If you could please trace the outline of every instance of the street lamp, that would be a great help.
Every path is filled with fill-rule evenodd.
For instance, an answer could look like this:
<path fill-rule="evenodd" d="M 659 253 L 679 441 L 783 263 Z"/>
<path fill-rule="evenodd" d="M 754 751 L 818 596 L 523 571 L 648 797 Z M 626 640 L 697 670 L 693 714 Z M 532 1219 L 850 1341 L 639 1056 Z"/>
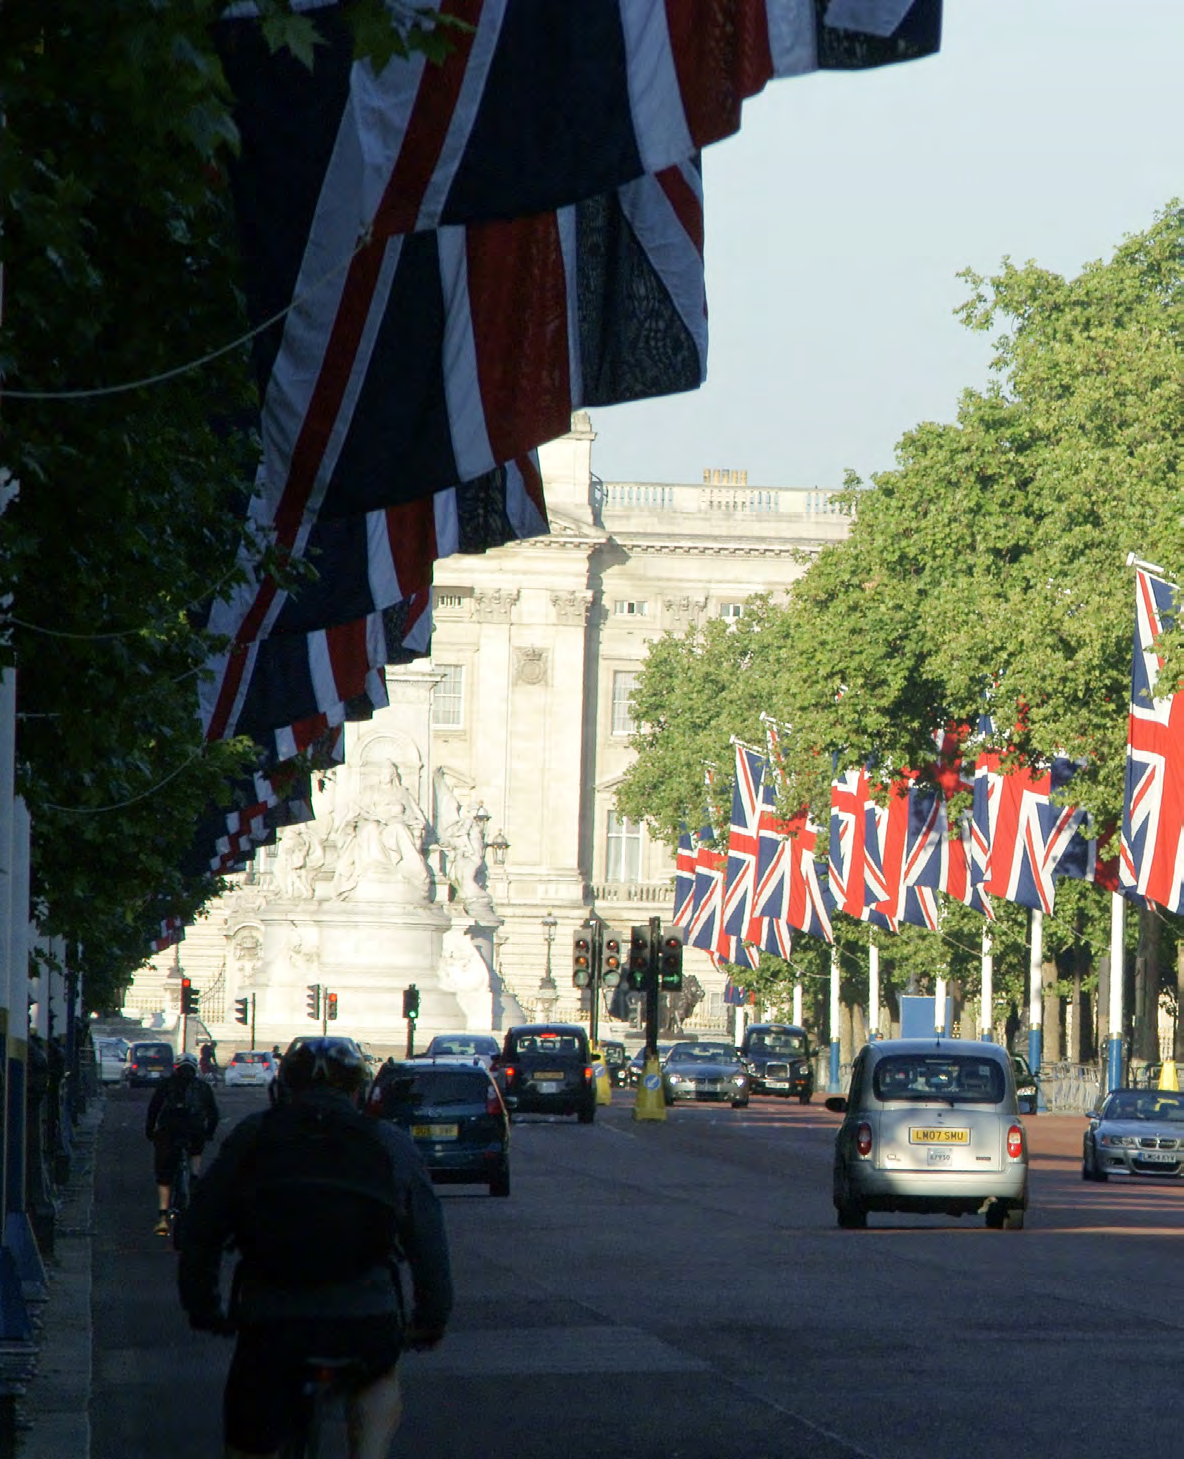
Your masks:
<path fill-rule="evenodd" d="M 545 975 L 540 984 L 539 1002 L 542 1007 L 542 1023 L 552 1022 L 554 1007 L 558 997 L 558 989 L 552 974 L 552 947 L 558 922 L 549 909 L 546 916 L 541 920 L 546 941 L 546 964 Z"/>
<path fill-rule="evenodd" d="M 510 844 L 500 827 L 498 833 L 487 843 L 489 848 L 492 852 L 495 865 L 504 866 Z"/>

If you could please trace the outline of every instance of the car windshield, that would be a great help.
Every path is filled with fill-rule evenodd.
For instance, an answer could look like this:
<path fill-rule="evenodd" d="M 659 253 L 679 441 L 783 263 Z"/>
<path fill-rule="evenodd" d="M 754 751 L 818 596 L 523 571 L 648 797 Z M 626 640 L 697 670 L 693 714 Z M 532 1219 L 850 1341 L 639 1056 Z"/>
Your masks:
<path fill-rule="evenodd" d="M 1003 1072 L 997 1061 L 963 1055 L 932 1054 L 912 1056 L 896 1055 L 883 1058 L 876 1065 L 873 1084 L 875 1096 L 882 1101 L 932 1101 L 936 1099 L 956 1103 L 998 1103 L 1004 1098 L 1005 1088 Z"/>
<path fill-rule="evenodd" d="M 462 1070 L 444 1072 L 440 1070 L 426 1071 L 421 1073 L 399 1072 L 391 1078 L 384 1092 L 384 1108 L 401 1107 L 416 1109 L 426 1106 L 433 1107 L 485 1103 L 490 1083 L 481 1068 L 472 1073 Z"/>
<path fill-rule="evenodd" d="M 806 1041 L 804 1033 L 785 1031 L 771 1031 L 766 1033 L 751 1034 L 746 1046 L 748 1055 L 765 1057 L 774 1056 L 802 1055 L 806 1053 Z"/>
<path fill-rule="evenodd" d="M 1160 1092 L 1123 1093 L 1111 1095 L 1102 1109 L 1102 1118 L 1112 1120 L 1184 1122 L 1184 1095 L 1168 1094 Z"/>
<path fill-rule="evenodd" d="M 719 1044 L 695 1043 L 686 1043 L 673 1046 L 668 1057 L 668 1062 L 708 1062 L 712 1063 L 725 1062 L 735 1062 L 735 1054 L 730 1047 Z"/>

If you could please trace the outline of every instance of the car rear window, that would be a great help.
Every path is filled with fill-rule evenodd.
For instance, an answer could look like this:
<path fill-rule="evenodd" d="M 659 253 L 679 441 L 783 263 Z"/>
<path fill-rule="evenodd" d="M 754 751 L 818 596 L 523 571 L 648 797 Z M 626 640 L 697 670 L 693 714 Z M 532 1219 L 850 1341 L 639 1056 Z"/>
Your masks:
<path fill-rule="evenodd" d="M 149 1062 L 166 1061 L 173 1062 L 173 1051 L 171 1046 L 162 1044 L 142 1044 L 136 1046 L 133 1051 L 133 1056 L 136 1062 Z"/>
<path fill-rule="evenodd" d="M 511 1052 L 516 1057 L 544 1056 L 549 1057 L 584 1058 L 584 1052 L 580 1038 L 575 1034 L 524 1034 L 516 1036 L 513 1042 Z"/>
<path fill-rule="evenodd" d="M 873 1092 L 880 1101 L 918 1101 L 947 1100 L 953 1103 L 1000 1103 L 1005 1096 L 1005 1083 L 1002 1068 L 993 1060 L 961 1055 L 934 1054 L 915 1056 L 888 1056 L 877 1063 L 873 1078 Z"/>
<path fill-rule="evenodd" d="M 426 1106 L 431 1107 L 485 1102 L 490 1086 L 489 1077 L 480 1069 L 434 1070 L 413 1073 L 396 1072 L 383 1089 L 383 1108 L 388 1112 L 397 1107 L 416 1109 Z"/>
<path fill-rule="evenodd" d="M 232 1062 L 238 1064 L 251 1064 L 260 1065 L 267 1064 L 270 1060 L 271 1056 L 267 1053 L 254 1053 L 238 1052 L 233 1057 Z"/>

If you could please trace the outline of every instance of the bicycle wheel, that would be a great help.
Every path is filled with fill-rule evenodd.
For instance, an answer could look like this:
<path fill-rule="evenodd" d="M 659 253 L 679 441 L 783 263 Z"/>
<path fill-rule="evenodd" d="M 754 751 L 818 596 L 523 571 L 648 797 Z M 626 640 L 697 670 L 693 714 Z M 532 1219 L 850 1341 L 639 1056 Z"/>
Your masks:
<path fill-rule="evenodd" d="M 169 1214 L 170 1235 L 174 1249 L 179 1251 L 182 1219 L 189 1204 L 191 1185 L 190 1155 L 187 1148 L 183 1148 L 178 1156 L 171 1191 L 171 1204 Z"/>

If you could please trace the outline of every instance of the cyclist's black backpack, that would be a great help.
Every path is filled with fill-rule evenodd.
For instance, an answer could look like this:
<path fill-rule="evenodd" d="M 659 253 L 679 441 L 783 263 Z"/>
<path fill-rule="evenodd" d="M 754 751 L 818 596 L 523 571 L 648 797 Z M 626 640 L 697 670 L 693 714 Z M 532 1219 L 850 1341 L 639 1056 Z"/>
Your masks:
<path fill-rule="evenodd" d="M 244 1158 L 234 1241 L 252 1270 L 283 1286 L 349 1281 L 399 1256 L 396 1229 L 397 1198 L 392 1160 L 371 1119 L 347 1105 L 297 1101 L 271 1109 L 262 1116 L 254 1143 Z"/>
<path fill-rule="evenodd" d="M 156 1120 L 156 1129 L 175 1139 L 183 1137 L 197 1139 L 207 1131 L 207 1113 L 203 1106 L 203 1096 L 196 1079 L 181 1082 L 173 1078 L 166 1087 L 164 1099 Z"/>

